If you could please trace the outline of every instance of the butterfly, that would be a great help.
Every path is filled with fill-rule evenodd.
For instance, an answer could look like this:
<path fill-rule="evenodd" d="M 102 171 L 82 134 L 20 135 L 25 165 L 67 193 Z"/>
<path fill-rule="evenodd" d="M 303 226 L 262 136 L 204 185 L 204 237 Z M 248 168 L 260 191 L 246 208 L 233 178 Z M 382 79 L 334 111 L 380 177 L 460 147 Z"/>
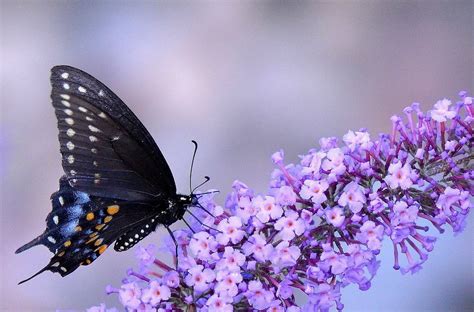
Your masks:
<path fill-rule="evenodd" d="M 77 269 L 81 265 L 88 265 L 98 258 L 114 242 L 114 249 L 119 252 L 128 250 L 161 225 L 167 228 L 172 236 L 169 226 L 182 218 L 189 207 L 198 204 L 198 197 L 191 191 L 190 195 L 177 194 L 175 182 L 171 171 L 162 153 L 145 127 L 123 101 L 101 82 L 92 76 L 74 67 L 62 65 L 53 67 L 51 71 L 52 102 L 58 122 L 60 149 L 64 173 L 59 182 L 59 190 L 51 195 L 52 210 L 46 218 L 47 229 L 36 238 L 18 249 L 16 254 L 40 244 L 44 245 L 54 254 L 47 265 L 31 277 L 20 282 L 23 283 L 47 270 L 65 276 Z"/>

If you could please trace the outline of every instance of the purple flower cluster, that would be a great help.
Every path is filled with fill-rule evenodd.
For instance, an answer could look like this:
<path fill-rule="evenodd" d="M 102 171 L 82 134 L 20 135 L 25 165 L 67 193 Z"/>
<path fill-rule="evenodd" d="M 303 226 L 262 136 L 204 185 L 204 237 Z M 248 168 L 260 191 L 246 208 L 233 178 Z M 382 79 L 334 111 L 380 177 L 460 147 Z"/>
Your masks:
<path fill-rule="evenodd" d="M 210 193 L 201 197 L 200 202 L 213 216 L 197 208 L 192 211 L 201 220 L 190 223 L 194 231 L 182 230 L 174 232 L 179 245 L 178 260 L 175 255 L 175 246 L 168 242 L 168 249 L 175 259 L 173 267 L 156 258 L 157 250 L 153 245 L 138 248 L 137 256 L 140 260 L 140 270 L 129 270 L 128 276 L 119 288 L 108 287 L 107 293 L 117 293 L 122 304 L 130 311 L 291 311 L 327 311 L 332 308 L 343 310 L 340 288 L 356 283 L 361 290 L 368 290 L 379 266 L 377 258 L 383 242 L 393 246 L 394 268 L 404 273 L 416 273 L 427 259 L 437 238 L 425 234 L 432 226 L 441 233 L 448 225 L 456 233 L 463 231 L 474 193 L 473 146 L 473 99 L 461 91 L 461 100 L 454 105 L 447 98 L 437 102 L 429 113 L 423 113 L 416 102 L 404 110 L 405 117 L 392 116 L 392 134 L 382 134 L 374 140 L 365 129 L 344 134 L 341 146 L 336 138 L 320 139 L 320 149 L 312 149 L 296 164 L 285 165 L 283 151 L 277 152 L 271 157 L 277 168 L 271 175 L 270 188 L 267 194 L 257 194 L 243 183 L 235 181 L 223 207 L 215 204 Z M 307 297 L 301 305 L 295 298 L 298 293 Z"/>

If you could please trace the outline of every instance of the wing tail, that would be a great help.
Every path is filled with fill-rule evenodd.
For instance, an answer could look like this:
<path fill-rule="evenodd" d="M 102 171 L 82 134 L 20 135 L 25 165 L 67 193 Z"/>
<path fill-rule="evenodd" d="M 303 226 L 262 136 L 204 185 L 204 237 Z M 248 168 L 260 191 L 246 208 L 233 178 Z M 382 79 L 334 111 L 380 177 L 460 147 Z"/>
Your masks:
<path fill-rule="evenodd" d="M 16 254 L 20 253 L 37 245 L 42 244 L 43 235 L 40 235 L 31 241 L 18 248 L 15 252 L 15 254 Z"/>
<path fill-rule="evenodd" d="M 26 279 L 19 282 L 18 285 L 22 284 L 32 279 L 45 271 L 49 269 L 49 264 L 43 268 L 39 271 L 30 277 Z"/>

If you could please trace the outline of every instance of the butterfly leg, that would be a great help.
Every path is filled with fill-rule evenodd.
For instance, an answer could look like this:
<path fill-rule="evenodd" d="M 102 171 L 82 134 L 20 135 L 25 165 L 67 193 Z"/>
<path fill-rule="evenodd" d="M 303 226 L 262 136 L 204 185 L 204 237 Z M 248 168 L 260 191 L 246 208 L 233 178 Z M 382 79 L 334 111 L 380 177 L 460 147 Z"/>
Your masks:
<path fill-rule="evenodd" d="M 168 226 L 165 226 L 165 227 L 169 233 L 175 245 L 175 254 L 176 262 L 175 260 L 176 268 L 177 270 L 178 268 L 178 263 L 179 259 L 178 252 L 178 244 L 175 237 L 174 236 L 173 232 L 171 230 Z"/>
<path fill-rule="evenodd" d="M 191 216 L 197 220 L 197 222 L 201 224 L 202 226 L 211 230 L 216 230 L 214 231 L 220 232 L 220 231 L 203 223 L 199 218 L 192 213 L 191 213 L 189 209 L 187 211 Z"/>

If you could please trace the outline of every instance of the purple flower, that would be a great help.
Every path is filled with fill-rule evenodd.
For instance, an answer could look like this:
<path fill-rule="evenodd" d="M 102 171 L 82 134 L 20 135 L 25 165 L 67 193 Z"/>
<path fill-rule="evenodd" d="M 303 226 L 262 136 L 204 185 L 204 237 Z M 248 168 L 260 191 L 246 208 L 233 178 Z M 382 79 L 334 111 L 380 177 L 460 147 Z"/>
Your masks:
<path fill-rule="evenodd" d="M 253 201 L 254 206 L 258 208 L 258 212 L 255 216 L 263 223 L 267 223 L 270 219 L 274 220 L 278 218 L 283 214 L 283 210 L 279 205 L 275 203 L 275 198 L 270 196 L 265 196 L 265 198 L 261 197 L 262 196 L 257 196 Z"/>
<path fill-rule="evenodd" d="M 305 166 L 301 170 L 303 174 L 308 174 L 315 175 L 319 174 L 322 162 L 322 160 L 326 157 L 326 153 L 322 152 L 317 152 L 309 155 L 308 154 L 308 159 L 307 161 L 303 160 L 301 164 Z"/>
<path fill-rule="evenodd" d="M 304 199 L 308 199 L 312 201 L 314 204 L 319 205 L 328 199 L 324 193 L 328 188 L 329 186 L 327 182 L 323 180 L 322 181 L 306 180 L 305 180 L 300 192 L 300 196 Z"/>
<path fill-rule="evenodd" d="M 344 155 L 343 151 L 339 148 L 333 148 L 328 151 L 327 155 L 327 159 L 324 160 L 321 168 L 332 173 L 331 174 L 335 175 L 339 175 L 343 174 L 346 170 L 346 166 L 344 164 Z"/>
<path fill-rule="evenodd" d="M 347 261 L 346 256 L 334 252 L 328 245 L 324 246 L 324 250 L 321 255 L 319 266 L 325 271 L 334 274 L 341 274 L 346 270 L 347 266 Z"/>
<path fill-rule="evenodd" d="M 284 185 L 279 188 L 276 192 L 276 203 L 281 206 L 291 206 L 295 204 L 297 196 L 292 187 Z"/>
<path fill-rule="evenodd" d="M 156 281 L 151 281 L 148 288 L 144 290 L 142 296 L 142 300 L 144 303 L 148 303 L 154 306 L 158 305 L 161 301 L 169 299 L 171 294 L 170 290 L 167 285 L 162 285 L 162 284 L 155 280 Z"/>
<path fill-rule="evenodd" d="M 306 155 L 301 155 L 299 164 L 284 164 L 282 151 L 275 153 L 272 158 L 277 168 L 271 174 L 268 193 L 256 196 L 256 192 L 240 181 L 235 181 L 223 207 L 216 204 L 211 194 L 201 195 L 199 204 L 214 215 L 209 215 L 198 206 L 190 210 L 201 220 L 190 223 L 197 233 L 187 230 L 175 231 L 179 251 L 176 259 L 174 243 L 169 238 L 165 250 L 173 255 L 176 268 L 161 261 L 156 249 L 151 245 L 136 251 L 140 266 L 147 269 L 137 272 L 130 269 L 120 288 L 107 287 L 107 294 L 117 293 L 124 308 L 130 311 L 185 311 L 190 307 L 199 311 L 261 310 L 293 312 L 343 310 L 340 288 L 355 284 L 361 290 L 369 289 L 380 265 L 378 258 L 383 240 L 389 240 L 393 249 L 394 268 L 405 274 L 419 271 L 433 249 L 437 238 L 423 234 L 432 228 L 442 233 L 450 226 L 456 235 L 466 227 L 466 218 L 472 207 L 474 172 L 472 168 L 474 112 L 471 98 L 463 91 L 461 100 L 453 109 L 449 100 L 438 101 L 429 115 L 423 113 L 416 103 L 404 110 L 405 119 L 397 116 L 392 117 L 392 131 L 372 140 L 367 130 L 349 131 L 343 138 L 345 146 L 339 147 L 337 138 L 325 138 L 320 140 L 321 149 L 311 148 Z M 305 294 L 307 303 L 301 308 L 296 305 L 296 292 Z M 104 305 L 91 308 L 104 312 Z"/>
<path fill-rule="evenodd" d="M 138 246 L 138 248 L 135 253 L 136 256 L 139 260 L 141 265 L 146 268 L 152 264 L 154 264 L 153 263 L 155 259 L 155 254 L 157 250 L 155 245 L 154 244 L 150 244 L 146 247 Z"/>
<path fill-rule="evenodd" d="M 327 311 L 336 304 L 339 300 L 340 296 L 339 287 L 333 287 L 325 283 L 324 283 L 317 286 L 313 293 L 310 294 L 308 302 L 302 310 L 306 312 L 315 311 Z"/>
<path fill-rule="evenodd" d="M 451 111 L 450 112 L 449 107 L 452 103 L 448 99 L 444 99 L 439 101 L 434 105 L 435 109 L 431 111 L 431 116 L 435 121 L 440 122 L 445 122 L 449 119 L 453 119 L 456 114 L 456 112 L 455 111 Z"/>
<path fill-rule="evenodd" d="M 238 272 L 222 271 L 218 271 L 216 277 L 217 283 L 215 287 L 215 291 L 221 295 L 233 297 L 236 296 L 239 290 L 237 285 L 243 280 L 242 275 Z"/>
<path fill-rule="evenodd" d="M 207 290 L 210 283 L 214 281 L 215 277 L 215 273 L 211 269 L 205 268 L 201 265 L 197 265 L 187 270 L 189 274 L 186 276 L 185 283 L 189 286 L 193 286 L 194 290 L 202 292 Z"/>
<path fill-rule="evenodd" d="M 408 163 L 402 166 L 401 162 L 399 162 L 390 164 L 388 171 L 390 173 L 385 178 L 385 180 L 389 186 L 393 189 L 399 187 L 405 190 L 412 186 L 413 182 L 412 182 L 410 177 L 411 173 L 411 169 Z"/>
<path fill-rule="evenodd" d="M 242 248 L 246 256 L 252 255 L 254 259 L 260 262 L 264 262 L 268 260 L 273 251 L 273 246 L 270 244 L 268 244 L 263 236 L 257 233 L 248 239 L 248 241 L 244 244 Z"/>
<path fill-rule="evenodd" d="M 353 153 L 359 146 L 363 149 L 369 149 L 372 144 L 369 133 L 356 131 L 357 132 L 349 131 L 348 133 L 343 136 L 343 140 Z"/>
<path fill-rule="evenodd" d="M 211 258 L 211 252 L 215 250 L 216 245 L 215 238 L 208 233 L 203 231 L 193 234 L 193 236 L 189 244 L 190 249 L 198 258 L 203 260 Z"/>
<path fill-rule="evenodd" d="M 458 189 L 454 189 L 448 186 L 444 191 L 439 197 L 436 203 L 437 207 L 443 210 L 444 214 L 450 216 L 452 215 L 453 211 L 451 208 L 455 203 L 459 204 L 462 201 L 461 208 L 466 209 L 469 205 L 468 201 L 469 193 L 468 191 L 462 191 Z"/>
<path fill-rule="evenodd" d="M 379 250 L 381 247 L 381 241 L 384 233 L 384 229 L 382 225 L 377 225 L 372 221 L 366 221 L 362 226 L 359 233 L 355 237 L 361 241 L 361 242 L 366 243 L 370 250 Z"/>
<path fill-rule="evenodd" d="M 341 226 L 344 222 L 345 218 L 343 209 L 341 209 L 341 208 L 337 206 L 330 209 L 325 212 L 326 220 L 331 224 L 336 227 L 341 227 Z"/>
<path fill-rule="evenodd" d="M 250 304 L 254 309 L 261 310 L 269 308 L 274 298 L 274 294 L 272 292 L 265 289 L 260 281 L 253 280 L 248 283 L 248 290 L 245 294 Z"/>
<path fill-rule="evenodd" d="M 224 254 L 223 252 L 222 258 L 216 265 L 216 269 L 221 270 L 236 271 L 240 271 L 240 268 L 245 262 L 246 257 L 239 251 L 231 247 L 225 247 Z"/>
<path fill-rule="evenodd" d="M 167 285 L 168 287 L 172 288 L 176 288 L 179 286 L 180 282 L 180 277 L 178 272 L 176 271 L 168 271 L 163 277 L 163 283 Z"/>
<path fill-rule="evenodd" d="M 126 308 L 135 309 L 141 304 L 141 300 L 142 290 L 137 283 L 133 282 L 129 283 L 123 284 L 119 290 L 119 298 L 121 302 Z"/>
<path fill-rule="evenodd" d="M 258 210 L 255 206 L 255 204 L 251 199 L 251 198 L 247 196 L 242 196 L 238 201 L 238 203 L 235 210 L 235 215 L 241 219 L 244 224 L 248 223 L 249 219 L 257 214 Z"/>
<path fill-rule="evenodd" d="M 295 265 L 297 261 L 301 254 L 300 249 L 296 246 L 289 246 L 289 241 L 283 241 L 277 245 L 274 250 L 273 258 L 272 260 L 277 268 L 281 268 Z"/>
<path fill-rule="evenodd" d="M 218 293 L 214 294 L 207 300 L 206 305 L 208 308 L 208 312 L 232 312 L 233 310 L 233 306 L 231 305 L 232 301 L 231 297 L 225 295 L 221 297 Z"/>
<path fill-rule="evenodd" d="M 299 218 L 298 213 L 292 210 L 288 210 L 285 214 L 285 216 L 277 220 L 274 226 L 276 230 L 278 230 L 280 234 L 282 239 L 287 241 L 292 240 L 295 236 L 299 236 L 303 233 L 305 229 L 305 225 L 303 221 Z"/>
<path fill-rule="evenodd" d="M 415 222 L 417 218 L 419 210 L 417 206 L 413 205 L 409 206 L 406 202 L 402 201 L 399 201 L 394 204 L 393 210 L 394 214 L 391 221 L 392 225 L 396 225 L 410 223 Z"/>
<path fill-rule="evenodd" d="M 364 194 L 363 188 L 355 182 L 351 182 L 345 187 L 345 191 L 341 195 L 338 201 L 338 204 L 343 207 L 347 205 L 353 213 L 359 213 L 366 201 L 366 198 Z"/>
<path fill-rule="evenodd" d="M 242 226 L 241 218 L 233 216 L 223 220 L 219 223 L 218 228 L 220 232 L 216 237 L 217 241 L 221 244 L 225 245 L 230 241 L 235 244 L 241 241 L 244 236 L 245 232 L 240 229 Z"/>

